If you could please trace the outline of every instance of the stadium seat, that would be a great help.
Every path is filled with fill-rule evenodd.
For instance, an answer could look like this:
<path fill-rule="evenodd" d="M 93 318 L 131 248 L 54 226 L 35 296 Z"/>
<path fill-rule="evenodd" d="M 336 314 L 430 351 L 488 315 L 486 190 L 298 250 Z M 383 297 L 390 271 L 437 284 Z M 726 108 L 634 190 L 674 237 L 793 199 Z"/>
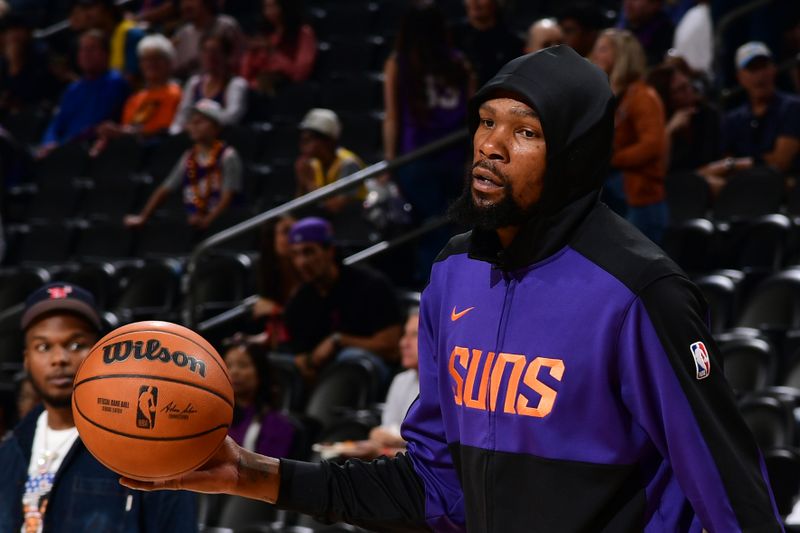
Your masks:
<path fill-rule="evenodd" d="M 251 209 L 243 207 L 232 207 L 220 215 L 209 227 L 206 233 L 209 236 L 216 234 L 237 224 L 252 217 L 254 213 Z M 236 252 L 236 253 L 256 250 L 258 247 L 258 239 L 259 233 L 256 229 L 242 234 L 215 247 L 214 249 L 220 251 Z"/>
<path fill-rule="evenodd" d="M 195 319 L 202 320 L 238 305 L 242 300 L 254 292 L 252 276 L 252 261 L 247 255 L 230 253 L 219 253 L 207 254 L 201 258 L 197 265 L 191 289 L 193 310 Z"/>
<path fill-rule="evenodd" d="M 134 248 L 135 230 L 124 227 L 121 218 L 119 220 L 84 222 L 78 235 L 74 251 L 74 258 L 79 261 L 95 260 L 112 261 L 130 258 Z"/>
<path fill-rule="evenodd" d="M 667 229 L 662 247 L 674 261 L 675 260 L 685 271 L 692 273 L 701 273 L 708 272 L 712 263 L 712 251 L 714 235 L 714 225 L 707 219 L 689 219 Z"/>
<path fill-rule="evenodd" d="M 116 269 L 111 263 L 100 262 L 96 263 L 78 264 L 69 265 L 56 275 L 58 279 L 75 284 L 87 290 L 93 294 L 98 308 L 103 309 L 109 308 L 113 302 L 116 288 L 115 283 Z"/>
<path fill-rule="evenodd" d="M 718 340 L 726 379 L 734 391 L 741 394 L 755 391 L 774 384 L 776 376 L 778 363 L 776 353 L 765 339 L 746 336 L 736 336 L 729 338 L 720 335 Z"/>
<path fill-rule="evenodd" d="M 780 269 L 787 254 L 788 242 L 793 223 L 784 215 L 780 214 L 770 214 L 760 216 L 742 223 L 731 228 L 726 250 L 721 252 L 731 260 L 725 265 L 747 272 L 769 273 Z"/>
<path fill-rule="evenodd" d="M 285 413 L 301 411 L 304 403 L 305 387 L 296 365 L 292 362 L 282 358 L 274 358 L 269 358 L 269 369 L 271 381 L 271 386 L 276 403 L 275 407 Z"/>
<path fill-rule="evenodd" d="M 84 193 L 84 188 L 78 186 L 71 180 L 65 178 L 62 182 L 51 180 L 38 185 L 38 191 L 31 199 L 27 208 L 26 221 L 30 223 L 43 223 L 52 222 L 56 223 L 73 217 L 78 213 Z"/>
<path fill-rule="evenodd" d="M 7 113 L 3 118 L 3 126 L 12 136 L 16 141 L 23 145 L 33 146 L 39 144 L 49 119 L 46 113 L 39 109 L 33 108 L 29 108 L 15 113 Z"/>
<path fill-rule="evenodd" d="M 19 366 L 23 361 L 24 340 L 22 332 L 20 328 L 20 322 L 23 310 L 22 305 L 17 307 L 9 308 L 4 307 L 0 313 L 0 367 L 15 366 Z"/>
<path fill-rule="evenodd" d="M 722 332 L 729 327 L 734 315 L 737 295 L 736 287 L 736 283 L 728 277 L 720 274 L 710 274 L 693 280 L 703 294 L 709 306 L 711 333 L 717 333 Z"/>
<path fill-rule="evenodd" d="M 379 389 L 379 382 L 376 371 L 372 362 L 366 359 L 331 362 L 320 378 L 316 387 L 312 392 L 305 410 L 305 414 L 319 423 L 323 431 L 340 421 L 344 410 L 352 410 L 365 409 L 377 400 Z"/>
<path fill-rule="evenodd" d="M 81 206 L 81 211 L 85 217 L 95 220 L 121 220 L 125 215 L 133 212 L 140 202 L 140 193 L 142 189 L 142 182 L 121 175 L 119 176 L 110 176 L 105 179 L 96 180 L 88 187 Z"/>
<path fill-rule="evenodd" d="M 743 399 L 739 404 L 739 409 L 744 419 L 754 436 L 761 450 L 792 446 L 795 441 L 796 423 L 791 406 L 774 397 L 759 395 L 754 395 Z"/>
<path fill-rule="evenodd" d="M 800 269 L 788 269 L 771 276 L 759 284 L 743 308 L 736 322 L 737 326 L 754 328 L 765 330 L 782 332 L 800 327 Z"/>
<path fill-rule="evenodd" d="M 360 113 L 356 114 L 344 114 L 340 117 L 342 121 L 342 136 L 340 145 L 353 151 L 367 164 L 376 162 L 375 154 L 382 154 L 382 123 L 380 115 L 368 113 Z"/>
<path fill-rule="evenodd" d="M 320 83 L 314 80 L 310 80 L 295 84 L 278 91 L 272 99 L 256 104 L 263 108 L 271 120 L 291 123 L 296 127 L 300 120 L 308 110 L 320 106 Z M 323 61 L 324 52 L 318 55 L 317 62 Z M 254 95 L 254 99 L 263 100 L 260 96 Z"/>
<path fill-rule="evenodd" d="M 187 223 L 184 215 L 183 219 L 161 219 L 154 217 L 146 222 L 139 230 L 136 248 L 136 256 L 146 258 L 173 257 L 188 256 L 194 245 L 200 237 Z"/>
<path fill-rule="evenodd" d="M 113 310 L 124 323 L 139 320 L 162 320 L 175 321 L 178 317 L 176 310 L 180 292 L 180 279 L 181 271 L 180 264 L 174 260 L 165 259 L 158 261 L 139 262 L 118 269 L 118 281 L 119 296 Z"/>
<path fill-rule="evenodd" d="M 41 268 L 32 268 L 18 267 L 16 268 L 7 268 L 0 270 L 0 311 L 4 311 L 24 302 L 27 296 L 36 289 L 51 281 L 51 276 L 47 271 Z"/>
<path fill-rule="evenodd" d="M 800 354 L 796 353 L 790 358 L 787 364 L 785 370 L 782 374 L 782 378 L 780 381 L 782 385 L 800 390 Z"/>
<path fill-rule="evenodd" d="M 341 112 L 347 111 L 352 112 L 369 112 L 382 107 L 382 81 L 366 75 L 347 77 L 337 77 L 328 81 L 322 94 L 322 104 L 326 107 Z"/>
<path fill-rule="evenodd" d="M 91 159 L 89 163 L 88 175 L 94 180 L 97 185 L 106 182 L 129 180 L 135 173 L 141 169 L 144 161 L 144 148 L 137 138 L 131 135 L 125 135 L 115 139 L 111 140 L 102 152 L 97 156 Z"/>
<path fill-rule="evenodd" d="M 800 492 L 800 455 L 795 448 L 783 447 L 764 451 L 764 457 L 769 479 L 776 505 L 781 516 L 786 516 L 791 513 L 797 497 Z"/>
<path fill-rule="evenodd" d="M 692 172 L 685 172 L 676 174 L 671 174 L 663 181 L 667 191 L 667 204 L 669 208 L 669 217 L 673 224 L 694 218 L 703 218 L 707 215 L 711 195 L 705 179 Z"/>
<path fill-rule="evenodd" d="M 60 146 L 52 151 L 44 158 L 36 162 L 35 167 L 35 181 L 40 184 L 46 181 L 62 181 L 71 180 L 77 177 L 84 176 L 87 168 L 89 159 L 85 148 L 82 144 L 75 142 L 71 142 Z"/>
<path fill-rule="evenodd" d="M 323 12 L 316 12 L 314 19 L 314 27 L 321 38 L 328 39 L 345 34 L 351 33 L 352 29 L 358 28 L 360 34 L 365 29 L 370 28 L 377 13 L 377 6 L 373 2 L 362 0 L 361 1 L 339 2 L 327 2 L 321 7 Z"/>
<path fill-rule="evenodd" d="M 255 526 L 267 526 L 276 516 L 276 510 L 274 505 L 260 501 L 241 497 L 231 496 L 224 499 L 219 514 L 218 527 L 229 528 L 236 532 Z"/>
<path fill-rule="evenodd" d="M 762 215 L 779 212 L 783 201 L 785 186 L 783 177 L 775 172 L 767 168 L 756 168 L 741 172 L 731 177 L 714 202 L 713 210 L 714 218 L 721 221 L 732 221 L 752 218 Z"/>
<path fill-rule="evenodd" d="M 144 168 L 146 173 L 150 175 L 154 179 L 157 184 L 164 180 L 177 163 L 184 152 L 191 147 L 191 142 L 186 134 L 181 134 L 170 136 L 162 140 L 147 154 Z"/>
<path fill-rule="evenodd" d="M 62 223 L 55 223 L 30 225 L 22 235 L 16 254 L 16 259 L 19 264 L 29 264 L 40 265 L 66 262 L 71 256 L 76 232 L 74 226 Z"/>

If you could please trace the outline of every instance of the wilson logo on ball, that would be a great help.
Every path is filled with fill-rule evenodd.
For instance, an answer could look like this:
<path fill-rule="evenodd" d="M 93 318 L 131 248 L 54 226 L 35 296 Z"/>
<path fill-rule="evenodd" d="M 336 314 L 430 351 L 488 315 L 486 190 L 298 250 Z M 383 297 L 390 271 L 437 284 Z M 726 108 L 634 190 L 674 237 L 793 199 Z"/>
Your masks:
<path fill-rule="evenodd" d="M 172 363 L 179 367 L 188 367 L 189 371 L 196 373 L 205 378 L 206 367 L 205 362 L 181 351 L 170 351 L 167 347 L 163 347 L 157 339 L 150 339 L 145 342 L 141 341 L 134 342 L 129 340 L 109 344 L 103 347 L 103 361 L 106 365 L 124 361 L 130 357 L 141 360 L 160 361 L 164 363 Z"/>

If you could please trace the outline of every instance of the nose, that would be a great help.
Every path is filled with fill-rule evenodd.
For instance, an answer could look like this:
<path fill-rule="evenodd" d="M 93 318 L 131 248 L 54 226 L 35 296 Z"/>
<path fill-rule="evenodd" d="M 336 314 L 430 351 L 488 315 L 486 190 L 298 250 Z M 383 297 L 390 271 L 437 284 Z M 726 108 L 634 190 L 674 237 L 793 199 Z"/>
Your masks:
<path fill-rule="evenodd" d="M 500 128 L 496 128 L 489 130 L 483 135 L 478 144 L 478 149 L 482 158 L 496 161 L 507 162 L 508 158 L 508 152 L 502 138 Z"/>
<path fill-rule="evenodd" d="M 65 347 L 61 346 L 57 346 L 53 348 L 51 355 L 50 362 L 52 366 L 64 366 L 68 364 L 70 360 L 70 355 L 68 351 Z"/>

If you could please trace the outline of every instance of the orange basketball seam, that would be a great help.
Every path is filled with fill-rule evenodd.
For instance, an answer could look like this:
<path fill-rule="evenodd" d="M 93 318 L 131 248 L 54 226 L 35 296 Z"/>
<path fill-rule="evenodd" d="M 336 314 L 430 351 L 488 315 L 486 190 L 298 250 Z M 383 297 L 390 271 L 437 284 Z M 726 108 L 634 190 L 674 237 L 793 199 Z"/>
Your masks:
<path fill-rule="evenodd" d="M 155 441 L 175 441 L 191 439 L 206 435 L 220 429 L 228 429 L 229 425 L 227 424 L 222 424 L 208 430 L 194 434 L 177 437 L 163 437 L 139 436 L 119 431 L 102 425 L 87 417 L 83 412 L 76 401 L 74 403 L 77 410 L 83 419 L 93 425 L 110 433 L 118 435 L 123 437 L 140 440 Z"/>
<path fill-rule="evenodd" d="M 141 378 L 151 380 L 157 380 L 180 384 L 194 387 L 209 393 L 218 397 L 231 407 L 234 407 L 233 402 L 229 400 L 221 393 L 197 383 L 182 380 L 175 378 L 144 374 L 129 374 L 105 374 L 86 378 L 74 384 L 73 389 L 74 390 L 84 383 L 92 381 L 110 378 Z"/>

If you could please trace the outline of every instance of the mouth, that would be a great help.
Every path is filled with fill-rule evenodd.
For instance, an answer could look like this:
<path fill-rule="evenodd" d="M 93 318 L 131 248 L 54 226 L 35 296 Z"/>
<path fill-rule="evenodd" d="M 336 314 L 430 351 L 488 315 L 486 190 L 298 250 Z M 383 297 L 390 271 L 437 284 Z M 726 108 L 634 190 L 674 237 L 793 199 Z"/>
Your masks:
<path fill-rule="evenodd" d="M 56 387 L 61 388 L 72 387 L 74 379 L 74 375 L 60 375 L 47 378 L 47 382 L 52 385 Z"/>
<path fill-rule="evenodd" d="M 504 189 L 504 184 L 501 179 L 490 171 L 480 167 L 476 167 L 472 173 L 472 188 L 478 191 L 488 193 L 492 193 Z"/>

